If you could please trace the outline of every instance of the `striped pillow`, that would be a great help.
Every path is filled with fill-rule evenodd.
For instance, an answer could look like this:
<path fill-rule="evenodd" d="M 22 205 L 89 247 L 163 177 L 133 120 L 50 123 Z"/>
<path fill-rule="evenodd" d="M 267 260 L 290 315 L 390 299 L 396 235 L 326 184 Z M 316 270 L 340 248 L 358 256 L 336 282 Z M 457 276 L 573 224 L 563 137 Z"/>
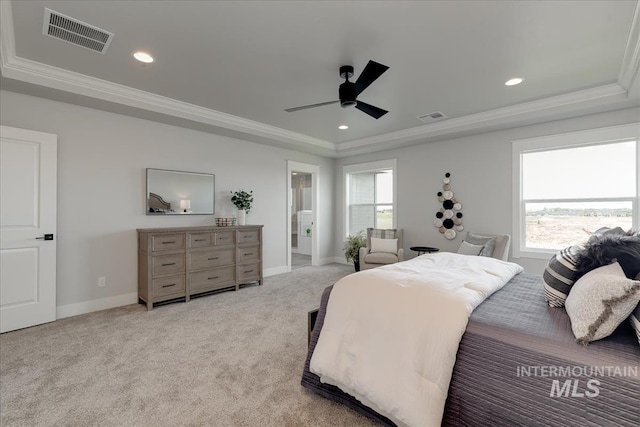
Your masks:
<path fill-rule="evenodd" d="M 640 343 L 640 302 L 638 305 L 632 313 L 629 318 L 631 324 L 635 332 L 638 339 L 639 345 Z M 635 278 L 634 280 L 640 281 L 640 272 Z"/>
<path fill-rule="evenodd" d="M 545 299 L 551 307 L 564 307 L 566 299 L 574 282 L 573 276 L 576 269 L 577 256 L 584 250 L 581 246 L 571 246 L 562 250 L 551 258 L 543 274 L 543 278 L 545 294 Z"/>
<path fill-rule="evenodd" d="M 629 319 L 632 326 L 635 331 L 639 343 L 640 345 L 640 304 L 639 304 L 632 313 Z"/>

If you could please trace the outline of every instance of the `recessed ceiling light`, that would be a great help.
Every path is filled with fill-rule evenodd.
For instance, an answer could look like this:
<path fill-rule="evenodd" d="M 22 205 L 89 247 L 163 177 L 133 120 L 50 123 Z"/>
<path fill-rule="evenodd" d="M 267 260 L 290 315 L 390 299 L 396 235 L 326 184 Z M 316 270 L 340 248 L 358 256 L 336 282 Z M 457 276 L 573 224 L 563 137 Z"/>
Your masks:
<path fill-rule="evenodd" d="M 512 86 L 520 84 L 525 79 L 519 78 L 513 78 L 504 83 L 507 86 Z"/>
<path fill-rule="evenodd" d="M 342 125 L 338 126 L 338 129 L 343 130 L 345 130 L 349 128 L 349 126 L 345 125 Z"/>
<path fill-rule="evenodd" d="M 141 62 L 146 63 L 151 63 L 155 60 L 154 59 L 150 54 L 143 52 L 139 51 L 134 53 L 133 54 L 134 58 Z"/>

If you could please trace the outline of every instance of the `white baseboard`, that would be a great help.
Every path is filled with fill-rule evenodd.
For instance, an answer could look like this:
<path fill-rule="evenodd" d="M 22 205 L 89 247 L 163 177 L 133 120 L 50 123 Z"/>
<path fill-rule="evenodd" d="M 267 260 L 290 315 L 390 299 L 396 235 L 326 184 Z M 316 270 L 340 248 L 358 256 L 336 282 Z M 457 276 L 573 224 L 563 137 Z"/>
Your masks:
<path fill-rule="evenodd" d="M 60 319 L 73 316 L 85 314 L 93 312 L 138 303 L 138 294 L 135 292 L 107 298 L 66 305 L 56 307 L 56 319 Z M 287 273 L 287 266 L 280 266 L 263 270 L 263 276 L 266 277 Z M 324 258 L 320 260 L 319 265 L 324 265 L 332 263 L 350 264 L 340 257 L 334 257 L 332 258 Z"/>
<path fill-rule="evenodd" d="M 265 269 L 263 272 L 263 276 L 266 277 L 286 273 L 288 272 L 286 264 L 285 266 L 282 266 Z"/>
<path fill-rule="evenodd" d="M 56 307 L 56 318 L 59 319 L 93 312 L 127 305 L 138 303 L 138 296 L 137 292 L 117 296 L 105 298 L 79 303 L 65 305 Z"/>
<path fill-rule="evenodd" d="M 344 257 L 331 257 L 327 258 L 324 258 L 320 259 L 319 265 L 324 265 L 334 263 L 344 264 L 348 265 L 353 263 L 351 263 L 347 262 Z"/>

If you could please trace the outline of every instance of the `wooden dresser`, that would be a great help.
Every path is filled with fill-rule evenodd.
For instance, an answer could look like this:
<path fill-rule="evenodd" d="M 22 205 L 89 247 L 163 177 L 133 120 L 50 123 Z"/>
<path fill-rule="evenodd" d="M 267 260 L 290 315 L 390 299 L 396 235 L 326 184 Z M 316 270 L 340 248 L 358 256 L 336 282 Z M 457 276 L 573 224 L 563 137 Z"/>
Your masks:
<path fill-rule="evenodd" d="M 186 302 L 194 295 L 226 288 L 238 290 L 240 284 L 257 282 L 261 285 L 263 280 L 262 255 L 262 225 L 248 225 L 224 227 L 185 227 L 138 229 L 139 260 L 138 264 L 138 291 L 139 301 L 146 303 L 148 310 L 152 310 L 154 303 L 183 298 Z"/>

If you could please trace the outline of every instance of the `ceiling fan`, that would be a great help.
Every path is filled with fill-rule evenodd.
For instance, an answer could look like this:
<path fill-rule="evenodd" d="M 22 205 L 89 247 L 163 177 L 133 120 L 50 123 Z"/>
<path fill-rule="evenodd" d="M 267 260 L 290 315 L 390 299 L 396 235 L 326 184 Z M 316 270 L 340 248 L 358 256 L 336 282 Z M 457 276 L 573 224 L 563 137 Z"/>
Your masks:
<path fill-rule="evenodd" d="M 387 113 L 388 111 L 357 100 L 358 95 L 362 92 L 372 83 L 380 77 L 389 67 L 370 60 L 356 81 L 350 83 L 349 78 L 353 77 L 353 66 L 341 66 L 339 70 L 341 79 L 342 77 L 346 81 L 339 86 L 339 99 L 337 100 L 285 109 L 286 112 L 292 112 L 333 104 L 339 102 L 342 108 L 354 107 L 376 119 L 378 119 Z"/>

